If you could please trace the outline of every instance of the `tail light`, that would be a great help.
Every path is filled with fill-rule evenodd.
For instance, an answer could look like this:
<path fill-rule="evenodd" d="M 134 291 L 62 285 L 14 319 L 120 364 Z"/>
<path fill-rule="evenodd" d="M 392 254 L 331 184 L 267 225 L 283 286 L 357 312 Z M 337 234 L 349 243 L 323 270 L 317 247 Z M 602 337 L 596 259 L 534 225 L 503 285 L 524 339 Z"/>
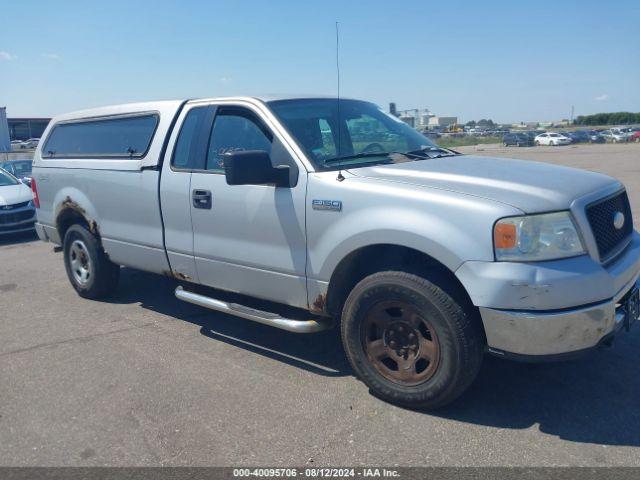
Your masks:
<path fill-rule="evenodd" d="M 31 183 L 31 188 L 33 195 L 33 201 L 35 208 L 40 208 L 40 204 L 39 199 L 36 182 L 35 178 L 32 178 Z"/>

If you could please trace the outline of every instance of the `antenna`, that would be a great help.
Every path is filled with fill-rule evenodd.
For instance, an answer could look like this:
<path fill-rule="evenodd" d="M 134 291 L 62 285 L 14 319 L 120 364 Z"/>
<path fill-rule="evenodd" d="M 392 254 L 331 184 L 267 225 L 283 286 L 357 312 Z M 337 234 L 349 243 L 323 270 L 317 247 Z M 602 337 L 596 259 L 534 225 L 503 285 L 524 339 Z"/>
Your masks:
<path fill-rule="evenodd" d="M 335 22 L 336 42 L 336 62 L 337 84 L 337 126 L 338 130 L 337 135 L 337 147 L 336 156 L 340 156 L 341 148 L 341 131 L 342 127 L 341 123 L 340 104 L 340 73 L 339 50 L 339 23 L 338 21 Z M 337 179 L 340 182 L 344 180 L 344 176 L 343 176 L 340 167 Z"/>

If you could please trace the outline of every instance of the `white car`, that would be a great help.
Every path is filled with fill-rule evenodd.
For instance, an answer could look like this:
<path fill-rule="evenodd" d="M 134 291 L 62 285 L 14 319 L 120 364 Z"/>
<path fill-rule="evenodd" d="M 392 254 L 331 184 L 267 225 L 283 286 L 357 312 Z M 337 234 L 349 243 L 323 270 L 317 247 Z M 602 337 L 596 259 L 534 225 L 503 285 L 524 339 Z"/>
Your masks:
<path fill-rule="evenodd" d="M 23 149 L 35 149 L 37 146 L 40 140 L 39 138 L 31 138 L 25 141 L 24 141 L 20 144 L 20 148 Z"/>
<path fill-rule="evenodd" d="M 31 189 L 16 178 L 11 174 L 0 168 L 0 237 L 5 234 L 9 234 L 21 232 L 33 231 L 36 218 L 36 213 L 33 201 L 33 195 Z"/>
<path fill-rule="evenodd" d="M 600 133 L 605 139 L 606 141 L 616 143 L 624 142 L 628 141 L 628 137 L 626 133 L 616 128 L 611 128 Z"/>
<path fill-rule="evenodd" d="M 535 145 L 547 145 L 551 146 L 562 145 L 567 145 L 571 143 L 571 139 L 565 136 L 558 133 L 546 132 L 535 137 Z"/>

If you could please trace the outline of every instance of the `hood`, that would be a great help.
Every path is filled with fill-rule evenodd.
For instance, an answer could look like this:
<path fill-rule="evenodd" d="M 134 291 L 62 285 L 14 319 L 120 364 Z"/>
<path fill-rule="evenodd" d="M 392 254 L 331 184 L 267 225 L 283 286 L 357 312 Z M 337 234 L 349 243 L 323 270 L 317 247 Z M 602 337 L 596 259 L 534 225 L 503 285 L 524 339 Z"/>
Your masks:
<path fill-rule="evenodd" d="M 575 199 L 618 182 L 610 177 L 592 172 L 566 167 L 543 163 L 511 159 L 464 155 L 427 160 L 421 160 L 403 163 L 367 167 L 349 170 L 355 176 L 405 183 L 457 192 L 497 201 L 517 208 L 526 213 L 531 213 L 567 209 Z"/>
<path fill-rule="evenodd" d="M 32 200 L 32 193 L 29 187 L 23 184 L 17 184 L 19 185 L 0 186 L 0 206 L 11 205 L 28 201 Z"/>

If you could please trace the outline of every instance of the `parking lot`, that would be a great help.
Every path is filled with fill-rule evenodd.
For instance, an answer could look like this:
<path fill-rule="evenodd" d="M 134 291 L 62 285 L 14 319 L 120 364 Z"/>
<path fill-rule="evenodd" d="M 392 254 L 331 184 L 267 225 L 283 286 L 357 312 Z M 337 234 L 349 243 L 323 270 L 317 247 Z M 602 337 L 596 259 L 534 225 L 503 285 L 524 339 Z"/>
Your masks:
<path fill-rule="evenodd" d="M 0 465 L 226 465 L 284 466 L 325 465 L 516 465 L 640 466 L 640 379 L 639 375 L 640 327 L 618 338 L 613 346 L 578 361 L 558 364 L 520 364 L 487 357 L 476 383 L 458 402 L 442 410 L 426 413 L 402 409 L 375 399 L 351 373 L 335 330 L 306 336 L 289 333 L 180 302 L 174 298 L 175 280 L 124 268 L 118 293 L 107 301 L 88 301 L 77 296 L 67 281 L 60 253 L 29 235 L 0 240 Z M 530 159 L 590 169 L 618 177 L 627 185 L 638 229 L 640 216 L 640 144 L 608 145 L 521 148 L 486 145 L 458 148 L 465 153 Z"/>

